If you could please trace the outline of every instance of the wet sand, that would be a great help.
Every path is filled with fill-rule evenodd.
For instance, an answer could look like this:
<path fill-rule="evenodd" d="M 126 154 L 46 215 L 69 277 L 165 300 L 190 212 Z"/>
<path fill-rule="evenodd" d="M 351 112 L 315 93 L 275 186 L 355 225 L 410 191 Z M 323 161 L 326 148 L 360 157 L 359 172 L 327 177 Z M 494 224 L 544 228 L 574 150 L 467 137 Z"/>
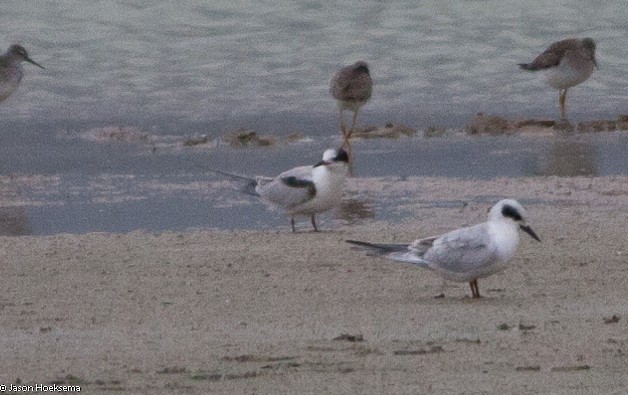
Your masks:
<path fill-rule="evenodd" d="M 349 192 L 385 200 L 415 190 L 399 207 L 408 218 L 400 221 L 370 221 L 352 226 L 322 221 L 323 232 L 289 233 L 289 224 L 272 232 L 238 231 L 204 231 L 154 234 L 144 233 L 1 237 L 0 368 L 3 384 L 76 383 L 87 393 L 227 393 L 450 393 L 515 394 L 625 393 L 628 389 L 627 323 L 628 275 L 628 177 L 541 177 L 477 181 L 440 178 L 414 177 L 402 181 L 391 178 L 351 179 Z M 408 265 L 371 258 L 350 249 L 343 239 L 395 242 L 408 241 L 484 220 L 488 208 L 501 197 L 517 197 L 527 209 L 530 223 L 542 239 L 540 244 L 523 234 L 520 248 L 508 270 L 479 282 L 484 298 L 472 301 L 467 284 L 444 283 L 434 274 Z"/>

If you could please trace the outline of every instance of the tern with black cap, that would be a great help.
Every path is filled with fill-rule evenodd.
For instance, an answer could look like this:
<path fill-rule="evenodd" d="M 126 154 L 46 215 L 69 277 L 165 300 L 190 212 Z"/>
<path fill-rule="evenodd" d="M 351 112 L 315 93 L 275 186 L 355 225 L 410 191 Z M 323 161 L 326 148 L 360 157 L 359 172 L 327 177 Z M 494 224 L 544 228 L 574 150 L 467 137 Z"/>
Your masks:
<path fill-rule="evenodd" d="M 245 180 L 247 184 L 242 191 L 257 196 L 269 204 L 285 211 L 291 217 L 291 228 L 295 233 L 295 216 L 309 216 L 314 230 L 318 231 L 315 215 L 329 210 L 339 205 L 342 199 L 345 181 L 348 170 L 348 153 L 342 149 L 328 149 L 324 153 L 321 161 L 314 165 L 297 167 L 283 172 L 275 177 L 267 177 L 259 176 L 255 178 L 237 175 L 216 170 L 211 170 L 221 174 Z"/>
<path fill-rule="evenodd" d="M 490 209 L 488 221 L 469 227 L 460 228 L 439 236 L 418 239 L 411 244 L 375 244 L 361 241 L 347 240 L 347 242 L 367 251 L 368 255 L 409 263 L 432 270 L 446 280 L 457 282 L 469 282 L 473 298 L 480 298 L 478 280 L 504 270 L 515 253 L 519 243 L 519 230 L 522 230 L 539 242 L 539 238 L 526 221 L 525 209 L 516 201 L 508 198 L 500 201 Z"/>

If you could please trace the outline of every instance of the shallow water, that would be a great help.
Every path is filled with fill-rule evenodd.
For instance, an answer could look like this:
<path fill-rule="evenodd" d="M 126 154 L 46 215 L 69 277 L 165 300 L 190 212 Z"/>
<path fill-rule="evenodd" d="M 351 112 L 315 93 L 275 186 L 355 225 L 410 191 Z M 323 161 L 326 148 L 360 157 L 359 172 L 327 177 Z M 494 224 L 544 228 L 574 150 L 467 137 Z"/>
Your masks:
<path fill-rule="evenodd" d="M 46 149 L 34 143 L 32 155 L 10 162 L 11 168 L 5 168 L 13 177 L 3 177 L 2 194 L 12 203 L 0 208 L 0 234 L 38 234 L 102 232 L 127 232 L 139 229 L 156 232 L 185 230 L 193 228 L 247 229 L 258 228 L 288 230 L 288 221 L 284 215 L 268 209 L 260 200 L 237 191 L 240 184 L 208 170 L 213 168 L 246 175 L 275 175 L 289 167 L 317 163 L 324 148 L 340 145 L 338 138 L 332 137 L 262 148 L 233 148 L 226 145 L 189 147 L 174 144 L 157 146 L 149 140 L 138 142 L 99 142 L 73 137 L 56 137 L 50 140 L 58 143 L 57 151 L 69 144 L 80 149 L 65 149 L 66 155 L 45 157 Z M 353 145 L 358 191 L 348 191 L 346 204 L 341 211 L 322 215 L 322 225 L 328 228 L 343 223 L 398 218 L 403 215 L 402 205 L 417 201 L 411 191 L 387 201 L 360 193 L 359 184 L 364 177 L 384 177 L 393 181 L 417 176 L 473 179 L 514 178 L 557 175 L 562 177 L 626 175 L 628 168 L 628 134 L 617 132 L 609 133 L 562 135 L 531 134 L 515 136 L 479 137 L 454 134 L 446 137 L 356 140 Z M 430 205 L 460 204 L 453 195 L 451 201 L 420 203 Z M 20 165 L 33 169 L 33 173 L 25 172 Z M 12 155 L 5 147 L 1 155 Z M 305 221 L 299 226 L 307 228 L 309 224 Z M 53 165 L 55 171 L 47 171 Z"/>
<path fill-rule="evenodd" d="M 625 88 L 628 84 L 625 68 L 628 9 L 622 1 L 583 2 L 565 1 L 548 3 L 529 0 L 495 0 L 420 2 L 406 0 L 382 2 L 375 0 L 334 3 L 313 0 L 304 2 L 274 1 L 205 2 L 198 0 L 173 3 L 164 1 L 87 2 L 64 0 L 50 3 L 4 1 L 0 7 L 0 25 L 6 31 L 1 47 L 20 41 L 47 70 L 27 66 L 27 75 L 18 93 L 0 106 L 3 120 L 46 121 L 57 126 L 78 120 L 104 123 L 142 125 L 166 134 L 184 134 L 189 125 L 201 124 L 210 134 L 240 126 L 283 134 L 295 129 L 316 135 L 327 135 L 336 128 L 336 107 L 328 93 L 328 81 L 337 68 L 361 58 L 369 61 L 376 84 L 373 99 L 364 109 L 364 123 L 402 122 L 421 128 L 432 125 L 452 127 L 460 126 L 479 110 L 509 116 L 557 117 L 557 94 L 545 85 L 542 76 L 520 71 L 516 63 L 528 61 L 554 41 L 571 36 L 596 38 L 600 68 L 589 80 L 571 91 L 568 103 L 573 120 L 613 117 L 626 110 Z"/>

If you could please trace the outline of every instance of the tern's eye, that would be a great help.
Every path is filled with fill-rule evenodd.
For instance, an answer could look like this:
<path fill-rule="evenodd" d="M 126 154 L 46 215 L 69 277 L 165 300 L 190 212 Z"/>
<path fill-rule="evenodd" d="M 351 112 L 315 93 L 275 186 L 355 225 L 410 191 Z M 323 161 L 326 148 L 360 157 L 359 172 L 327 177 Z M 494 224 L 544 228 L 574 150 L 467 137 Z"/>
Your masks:
<path fill-rule="evenodd" d="M 505 217 L 511 218 L 515 221 L 517 222 L 522 221 L 522 217 L 518 210 L 513 207 L 509 205 L 504 205 L 502 209 L 502 215 Z"/>

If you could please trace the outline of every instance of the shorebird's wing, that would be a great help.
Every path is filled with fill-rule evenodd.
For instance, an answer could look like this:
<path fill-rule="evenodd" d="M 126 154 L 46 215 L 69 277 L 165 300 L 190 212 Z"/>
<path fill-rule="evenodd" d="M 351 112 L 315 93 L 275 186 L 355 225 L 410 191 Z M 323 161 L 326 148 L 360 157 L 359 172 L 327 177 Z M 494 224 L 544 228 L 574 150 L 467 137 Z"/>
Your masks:
<path fill-rule="evenodd" d="M 339 70 L 331 81 L 330 92 L 335 99 L 343 101 L 366 101 L 370 99 L 372 92 L 372 81 L 369 75 L 365 73 L 355 72 L 351 66 L 346 66 Z"/>
<path fill-rule="evenodd" d="M 312 178 L 312 166 L 302 166 L 287 171 L 272 179 L 258 177 L 256 190 L 262 198 L 276 205 L 288 209 L 311 200 L 316 194 L 316 188 Z"/>
<path fill-rule="evenodd" d="M 522 68 L 530 71 L 545 69 L 557 66 L 568 51 L 576 49 L 580 44 L 579 39 L 568 39 L 559 41 L 552 44 L 542 53 L 535 58 L 531 63 L 525 64 L 519 64 Z"/>

